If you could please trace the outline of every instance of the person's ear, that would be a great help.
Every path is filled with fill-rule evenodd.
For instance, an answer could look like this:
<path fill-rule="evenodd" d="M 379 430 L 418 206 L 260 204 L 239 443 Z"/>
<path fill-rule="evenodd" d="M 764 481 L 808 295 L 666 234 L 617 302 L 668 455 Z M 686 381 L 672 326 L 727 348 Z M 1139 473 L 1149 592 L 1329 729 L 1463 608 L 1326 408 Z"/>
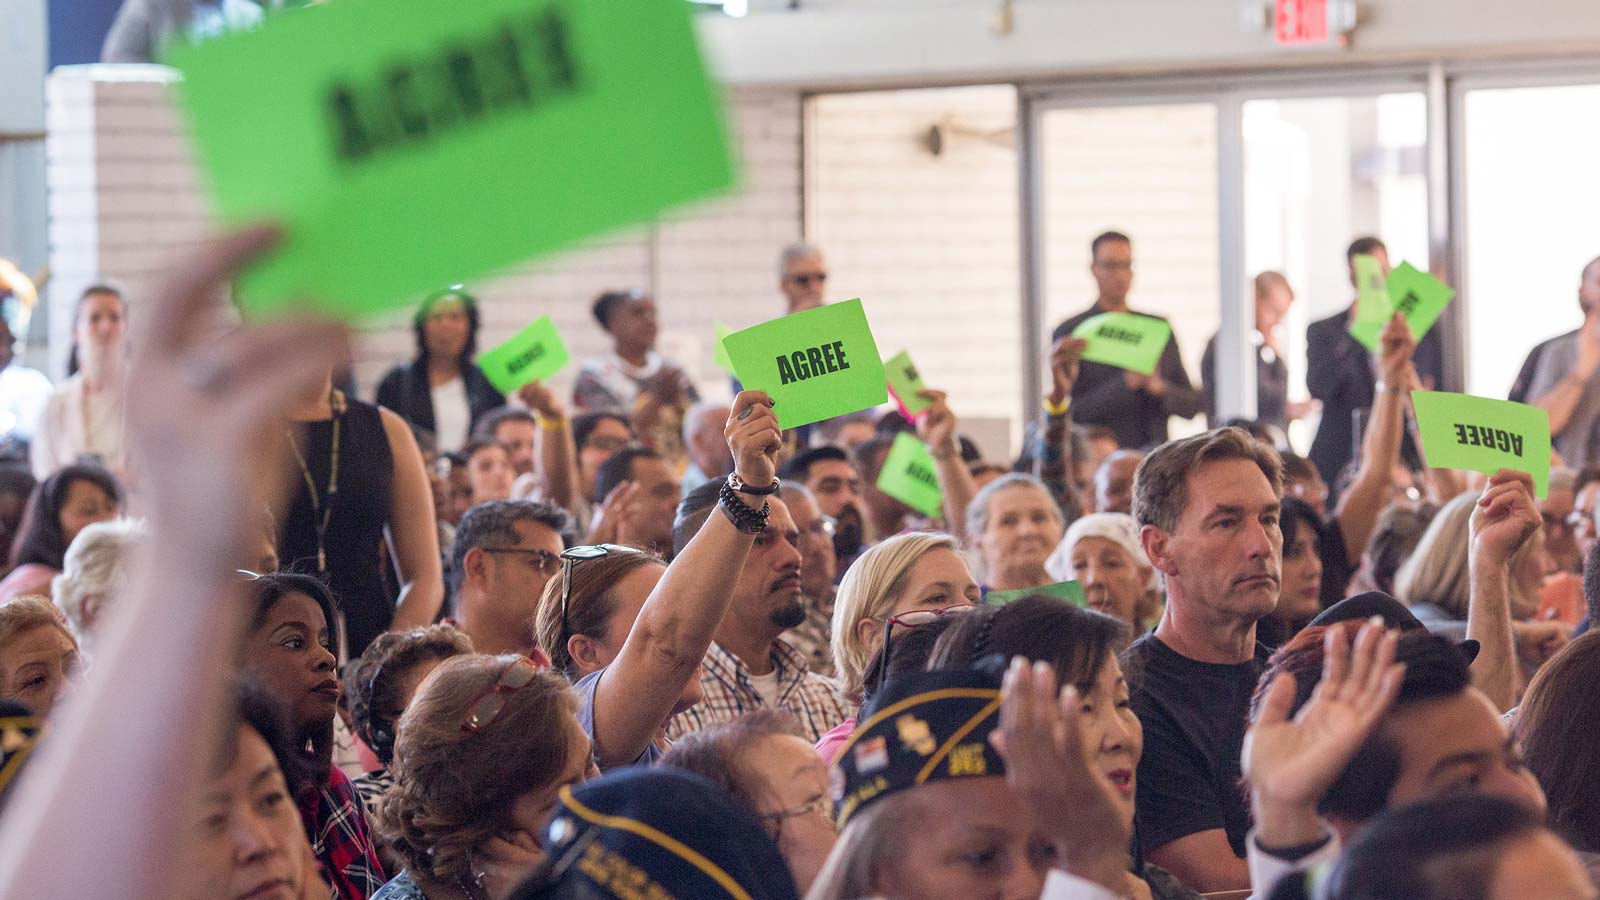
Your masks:
<path fill-rule="evenodd" d="M 604 667 L 610 662 L 599 642 L 588 635 L 576 634 L 569 636 L 566 650 L 576 669 L 585 672 L 592 672 Z"/>
<path fill-rule="evenodd" d="M 475 547 L 467 551 L 463 558 L 463 567 L 466 578 L 476 584 L 481 584 L 487 581 L 487 564 L 489 555 L 482 547 Z"/>
<path fill-rule="evenodd" d="M 855 627 L 857 640 L 863 648 L 867 648 L 869 657 L 874 651 L 875 642 L 881 638 L 883 623 L 873 618 L 864 618 L 856 622 Z"/>
<path fill-rule="evenodd" d="M 80 601 L 80 616 L 86 633 L 95 629 L 102 602 L 102 596 L 98 594 L 85 594 Z"/>
<path fill-rule="evenodd" d="M 1146 524 L 1142 527 L 1140 533 L 1140 541 L 1146 555 L 1157 570 L 1170 577 L 1179 575 L 1176 560 L 1170 553 L 1169 535 L 1158 526 Z"/>

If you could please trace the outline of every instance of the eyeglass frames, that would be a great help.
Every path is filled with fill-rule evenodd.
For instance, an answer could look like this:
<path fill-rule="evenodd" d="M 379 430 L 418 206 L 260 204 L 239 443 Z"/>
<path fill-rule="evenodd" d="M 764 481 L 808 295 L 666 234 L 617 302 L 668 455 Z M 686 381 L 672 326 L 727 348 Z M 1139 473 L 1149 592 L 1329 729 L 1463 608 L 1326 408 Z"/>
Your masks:
<path fill-rule="evenodd" d="M 487 729 L 499 717 L 506 707 L 508 696 L 527 687 L 541 671 L 529 658 L 521 657 L 508 666 L 496 682 L 479 695 L 469 707 L 461 726 L 464 732 L 475 734 Z"/>
<path fill-rule="evenodd" d="M 950 607 L 912 610 L 891 617 L 884 623 L 884 636 L 879 652 L 879 665 L 877 675 L 877 683 L 880 691 L 888 676 L 888 669 L 892 631 L 897 624 L 903 628 L 918 628 L 932 623 L 947 615 L 964 613 L 976 608 L 971 604 L 957 604 Z"/>
<path fill-rule="evenodd" d="M 553 572 L 560 560 L 560 555 L 541 549 L 505 548 L 481 547 L 484 552 L 494 554 L 504 554 L 525 555 L 533 558 L 539 571 L 544 574 L 549 574 Z"/>
<path fill-rule="evenodd" d="M 807 803 L 794 808 L 761 815 L 757 818 L 768 828 L 769 835 L 775 840 L 779 837 L 784 823 L 790 819 L 813 813 L 820 815 L 832 826 L 836 827 L 833 804 L 827 796 L 820 796 Z"/>
<path fill-rule="evenodd" d="M 571 571 L 578 562 L 604 557 L 614 553 L 635 554 L 642 552 L 635 548 L 612 544 L 577 545 L 564 551 L 559 555 L 562 562 L 562 582 L 560 598 L 560 619 L 559 642 L 565 642 L 568 632 L 568 617 L 571 592 Z"/>
<path fill-rule="evenodd" d="M 823 272 L 815 273 L 799 273 L 790 276 L 791 280 L 803 287 L 809 286 L 814 281 L 820 285 L 824 283 L 827 279 L 827 273 Z"/>

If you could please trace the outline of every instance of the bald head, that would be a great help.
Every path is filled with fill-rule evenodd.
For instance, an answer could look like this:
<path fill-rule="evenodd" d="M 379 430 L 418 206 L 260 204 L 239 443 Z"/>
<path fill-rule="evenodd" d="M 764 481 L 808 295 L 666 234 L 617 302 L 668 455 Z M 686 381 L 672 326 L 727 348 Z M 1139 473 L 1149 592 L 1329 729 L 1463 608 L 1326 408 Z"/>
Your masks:
<path fill-rule="evenodd" d="M 1143 456 L 1138 450 L 1120 449 L 1107 456 L 1094 475 L 1095 512 L 1110 512 L 1131 513 L 1134 475 Z"/>
<path fill-rule="evenodd" d="M 733 471 L 733 461 L 724 436 L 724 428 L 730 413 L 730 407 L 726 404 L 703 402 L 694 405 L 686 412 L 683 421 L 683 437 L 685 446 L 695 466 L 704 474 L 712 478 L 724 476 Z"/>

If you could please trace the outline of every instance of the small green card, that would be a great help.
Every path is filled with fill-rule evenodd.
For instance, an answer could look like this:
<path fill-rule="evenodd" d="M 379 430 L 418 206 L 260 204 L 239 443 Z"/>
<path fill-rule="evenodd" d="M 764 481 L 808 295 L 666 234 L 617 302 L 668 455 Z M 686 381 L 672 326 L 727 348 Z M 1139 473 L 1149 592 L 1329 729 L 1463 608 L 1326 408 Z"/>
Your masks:
<path fill-rule="evenodd" d="M 884 493 L 931 518 L 942 515 L 942 496 L 937 477 L 935 460 L 920 439 L 907 432 L 900 432 L 896 436 L 880 472 L 876 485 Z"/>
<path fill-rule="evenodd" d="M 735 371 L 723 341 L 733 331 L 730 327 L 719 321 L 713 323 L 714 335 L 713 362 L 718 368 L 731 375 Z"/>
<path fill-rule="evenodd" d="M 167 59 L 184 74 L 179 89 L 196 151 L 223 223 L 274 220 L 286 231 L 277 250 L 241 277 L 238 290 L 247 313 L 264 314 L 296 302 L 316 303 L 321 312 L 351 320 L 404 303 L 437 285 L 457 282 L 573 244 L 580 239 L 653 217 L 670 206 L 728 190 L 735 179 L 719 103 L 699 55 L 689 5 L 679 0 L 636 0 L 627 3 L 574 0 L 340 0 L 271 15 L 262 27 L 172 49 Z"/>
<path fill-rule="evenodd" d="M 1411 396 L 1427 462 L 1430 467 L 1455 468 L 1488 473 L 1504 468 L 1530 473 L 1535 484 L 1536 496 L 1542 499 L 1547 495 L 1551 456 L 1551 440 L 1548 413 L 1541 408 L 1509 401 L 1436 391 L 1413 391 Z"/>
<path fill-rule="evenodd" d="M 1350 326 L 1350 333 L 1371 351 L 1378 352 L 1380 345 L 1379 338 L 1382 330 L 1392 316 L 1393 307 L 1389 297 L 1382 265 L 1376 257 L 1368 254 L 1354 256 L 1353 264 L 1357 286 L 1357 296 L 1356 315 Z"/>
<path fill-rule="evenodd" d="M 745 390 L 763 390 L 772 397 L 780 428 L 788 429 L 873 407 L 887 401 L 884 367 L 859 298 L 792 314 L 728 335 L 722 342 Z"/>
<path fill-rule="evenodd" d="M 1002 606 L 1026 596 L 1041 595 L 1057 598 L 1082 608 L 1088 608 L 1086 596 L 1080 583 L 1072 580 L 1030 589 L 999 591 L 989 590 L 985 596 L 985 604 L 995 606 Z"/>
<path fill-rule="evenodd" d="M 569 354 L 550 317 L 546 314 L 528 326 L 504 343 L 477 356 L 476 362 L 496 389 L 505 394 L 510 394 L 523 386 L 536 380 L 545 380 L 565 366 L 569 360 Z"/>
<path fill-rule="evenodd" d="M 1415 338 L 1420 341 L 1434 325 L 1444 308 L 1456 295 L 1453 289 L 1433 276 L 1414 267 L 1408 262 L 1403 262 L 1390 273 L 1387 284 L 1387 292 L 1393 308 L 1404 315 Z"/>
<path fill-rule="evenodd" d="M 900 407 L 902 414 L 909 419 L 913 419 L 933 404 L 917 395 L 927 388 L 907 351 L 903 351 L 884 363 L 889 391 Z"/>
<path fill-rule="evenodd" d="M 1171 336 L 1171 325 L 1163 319 L 1126 312 L 1106 312 L 1083 321 L 1073 332 L 1071 336 L 1085 339 L 1087 343 L 1082 358 L 1087 361 L 1100 363 L 1148 375 L 1154 372 L 1163 351 Z"/>

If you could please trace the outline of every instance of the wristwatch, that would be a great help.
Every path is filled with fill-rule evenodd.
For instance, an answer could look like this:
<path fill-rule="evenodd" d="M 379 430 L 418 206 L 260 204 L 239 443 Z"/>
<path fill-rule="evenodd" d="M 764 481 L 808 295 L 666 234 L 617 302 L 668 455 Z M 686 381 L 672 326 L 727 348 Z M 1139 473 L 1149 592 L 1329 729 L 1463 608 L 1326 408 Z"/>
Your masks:
<path fill-rule="evenodd" d="M 775 494 L 779 491 L 781 482 L 776 478 L 768 487 L 758 487 L 747 484 L 735 473 L 731 473 L 728 477 L 727 484 L 732 490 L 751 495 L 770 495 Z"/>

